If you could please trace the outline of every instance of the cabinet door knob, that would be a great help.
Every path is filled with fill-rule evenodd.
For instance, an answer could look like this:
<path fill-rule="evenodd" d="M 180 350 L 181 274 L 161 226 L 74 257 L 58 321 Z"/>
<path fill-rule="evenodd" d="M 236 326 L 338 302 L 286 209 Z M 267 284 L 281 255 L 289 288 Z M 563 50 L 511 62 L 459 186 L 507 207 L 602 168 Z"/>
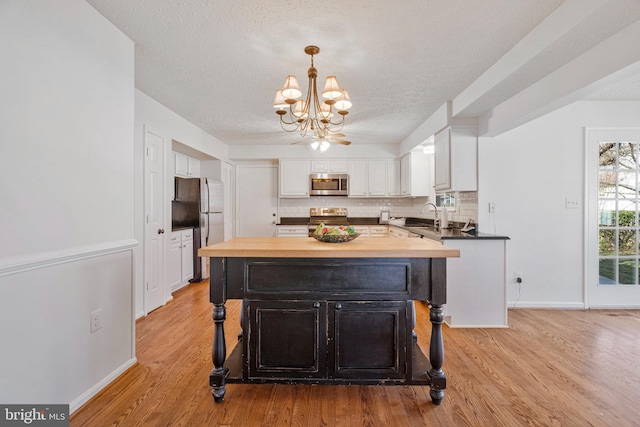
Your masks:
<path fill-rule="evenodd" d="M 341 310 L 342 309 L 342 305 L 339 303 L 338 302 L 335 306 L 336 311 L 337 310 Z"/>
<path fill-rule="evenodd" d="M 313 304 L 313 308 L 320 308 L 320 303 L 318 302 L 314 302 Z"/>
<path fill-rule="evenodd" d="M 157 233 L 160 234 L 164 234 L 165 230 L 161 228 L 159 229 L 158 229 Z"/>

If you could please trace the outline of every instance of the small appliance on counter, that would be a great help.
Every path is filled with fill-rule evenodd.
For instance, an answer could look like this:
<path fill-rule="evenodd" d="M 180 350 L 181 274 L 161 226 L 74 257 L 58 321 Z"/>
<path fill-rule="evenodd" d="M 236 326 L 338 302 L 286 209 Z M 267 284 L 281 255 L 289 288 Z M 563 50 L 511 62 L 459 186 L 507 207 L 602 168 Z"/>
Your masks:
<path fill-rule="evenodd" d="M 379 224 L 387 224 L 389 223 L 390 215 L 390 211 L 388 210 L 381 210 L 380 213 L 379 220 Z"/>
<path fill-rule="evenodd" d="M 472 219 L 469 219 L 466 223 L 461 229 L 460 231 L 467 234 L 471 235 L 475 235 L 476 233 L 476 228 L 475 224 L 472 223 Z"/>

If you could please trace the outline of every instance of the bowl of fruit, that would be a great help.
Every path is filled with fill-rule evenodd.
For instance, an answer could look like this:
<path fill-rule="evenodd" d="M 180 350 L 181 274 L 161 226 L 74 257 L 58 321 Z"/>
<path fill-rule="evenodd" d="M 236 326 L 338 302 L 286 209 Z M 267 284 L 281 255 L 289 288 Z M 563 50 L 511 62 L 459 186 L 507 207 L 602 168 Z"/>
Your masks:
<path fill-rule="evenodd" d="M 339 243 L 351 241 L 358 237 L 360 234 L 356 232 L 355 227 L 349 226 L 327 227 L 323 222 L 316 227 L 315 231 L 312 235 L 315 239 L 321 242 L 332 243 Z"/>

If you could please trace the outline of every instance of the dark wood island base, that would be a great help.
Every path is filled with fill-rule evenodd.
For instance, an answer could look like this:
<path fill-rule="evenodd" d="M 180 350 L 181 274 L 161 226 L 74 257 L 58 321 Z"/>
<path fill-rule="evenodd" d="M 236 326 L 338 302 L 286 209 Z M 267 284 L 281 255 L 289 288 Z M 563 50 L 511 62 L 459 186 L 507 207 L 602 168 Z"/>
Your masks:
<path fill-rule="evenodd" d="M 458 256 L 457 250 L 450 250 L 438 244 L 439 256 L 427 257 L 429 248 L 422 247 L 421 257 L 390 256 L 378 257 L 369 249 L 371 257 L 344 257 L 342 253 L 323 251 L 322 256 L 303 251 L 284 257 L 241 256 L 217 247 L 227 242 L 199 250 L 201 256 L 231 253 L 233 256 L 211 256 L 210 297 L 214 325 L 212 357 L 214 367 L 210 374 L 210 384 L 215 402 L 223 402 L 227 383 L 255 384 L 268 383 L 347 385 L 430 385 L 430 396 L 435 405 L 443 402 L 446 376 L 443 370 L 444 352 L 442 331 L 443 305 L 446 301 L 446 256 Z M 241 325 L 242 332 L 238 343 L 227 360 L 224 332 L 225 304 L 227 299 L 242 299 Z M 431 331 L 429 357 L 425 357 L 413 336 L 413 301 L 427 301 L 430 306 Z M 272 251 L 275 256 L 283 251 Z"/>

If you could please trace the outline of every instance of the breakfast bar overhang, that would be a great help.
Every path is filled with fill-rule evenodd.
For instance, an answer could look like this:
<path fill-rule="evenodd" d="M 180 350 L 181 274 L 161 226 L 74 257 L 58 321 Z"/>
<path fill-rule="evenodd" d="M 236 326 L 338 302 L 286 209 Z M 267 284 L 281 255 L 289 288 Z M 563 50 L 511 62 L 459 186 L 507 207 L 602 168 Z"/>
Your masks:
<path fill-rule="evenodd" d="M 212 353 L 213 369 L 210 374 L 211 393 L 217 403 L 224 399 L 227 383 L 257 384 L 261 383 L 421 385 L 430 386 L 430 396 L 435 404 L 441 404 L 446 386 L 446 377 L 443 371 L 444 353 L 442 334 L 443 306 L 446 302 L 446 257 L 459 257 L 459 251 L 426 239 L 361 238 L 348 242 L 331 244 L 305 238 L 238 238 L 200 249 L 197 255 L 210 258 L 210 300 L 213 305 L 214 332 Z M 224 334 L 225 302 L 229 299 L 242 299 L 241 330 L 238 343 L 227 360 Z M 428 360 L 413 337 L 414 317 L 413 300 L 427 302 L 430 308 L 431 334 Z"/>

